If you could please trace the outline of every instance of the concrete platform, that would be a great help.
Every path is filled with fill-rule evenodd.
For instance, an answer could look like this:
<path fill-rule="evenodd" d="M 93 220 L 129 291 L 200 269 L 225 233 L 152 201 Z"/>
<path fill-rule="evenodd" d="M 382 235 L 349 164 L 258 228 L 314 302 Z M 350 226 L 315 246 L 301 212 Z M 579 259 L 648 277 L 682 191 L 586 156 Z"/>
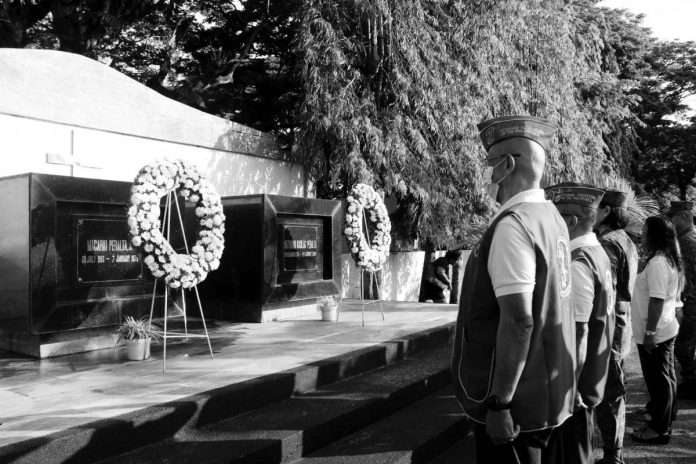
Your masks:
<path fill-rule="evenodd" d="M 365 327 L 361 325 L 360 302 L 345 299 L 338 322 L 322 322 L 319 313 L 282 321 L 260 324 L 207 321 L 215 359 L 211 359 L 205 339 L 199 338 L 167 343 L 167 373 L 162 373 L 162 345 L 153 345 L 152 359 L 138 362 L 127 361 L 124 347 L 40 360 L 0 352 L 0 405 L 0 447 L 10 446 L 33 438 L 42 437 L 71 428 L 174 401 L 204 392 L 318 362 L 452 323 L 456 320 L 457 307 L 453 305 L 384 302 L 385 321 L 382 321 L 378 305 L 368 305 L 365 315 Z M 202 333 L 198 324 L 190 323 L 189 331 Z"/>

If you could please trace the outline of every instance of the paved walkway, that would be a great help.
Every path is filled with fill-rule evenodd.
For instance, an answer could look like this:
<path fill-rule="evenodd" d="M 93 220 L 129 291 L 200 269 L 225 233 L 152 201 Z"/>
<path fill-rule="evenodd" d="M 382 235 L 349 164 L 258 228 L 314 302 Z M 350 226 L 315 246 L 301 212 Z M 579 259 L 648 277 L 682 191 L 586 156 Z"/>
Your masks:
<path fill-rule="evenodd" d="M 643 379 L 636 346 L 627 360 L 627 367 L 626 371 L 628 384 L 627 405 L 627 425 L 624 443 L 626 464 L 670 464 L 677 463 L 692 464 L 696 463 L 696 400 L 678 400 L 679 413 L 676 420 L 673 424 L 673 434 L 670 443 L 664 446 L 648 446 L 639 444 L 631 439 L 630 435 L 634 428 L 639 428 L 643 424 L 642 419 L 635 413 L 638 409 L 644 406 L 648 398 L 646 389 Z M 601 451 L 595 451 L 596 458 L 601 458 Z M 602 443 L 597 434 L 595 443 Z"/>
<path fill-rule="evenodd" d="M 47 434 L 100 419 L 107 418 L 157 404 L 172 401 L 197 393 L 300 366 L 453 322 L 456 318 L 456 305 L 384 302 L 385 322 L 381 317 L 378 305 L 369 305 L 365 313 L 365 328 L 361 324 L 360 302 L 355 300 L 345 300 L 338 323 L 322 322 L 319 313 L 284 321 L 261 324 L 208 321 L 215 360 L 211 359 L 205 339 L 169 342 L 167 346 L 167 373 L 162 373 L 162 346 L 154 344 L 152 358 L 146 361 L 127 361 L 124 347 L 41 360 L 0 352 L 0 422 L 0 446 Z M 193 325 L 189 331 L 200 333 Z"/>
<path fill-rule="evenodd" d="M 211 359 L 204 339 L 168 343 L 167 372 L 162 372 L 162 345 L 154 345 L 152 359 L 140 362 L 126 361 L 124 348 L 39 360 L 0 352 L 0 438 L 1 446 L 140 409 L 145 407 L 178 399 L 200 392 L 300 366 L 453 322 L 456 317 L 456 306 L 385 302 L 386 321 L 382 321 L 378 306 L 371 305 L 365 314 L 366 326 L 362 327 L 359 301 L 347 300 L 338 323 L 321 322 L 319 313 L 279 322 L 256 324 L 208 321 L 216 360 Z M 696 463 L 696 401 L 679 401 L 679 414 L 673 428 L 673 437 L 669 445 L 656 447 L 638 445 L 630 439 L 630 431 L 642 423 L 634 412 L 645 403 L 647 397 L 635 347 L 627 363 L 628 390 L 625 450 L 626 462 L 630 464 Z M 602 457 L 598 449 L 596 458 Z"/>

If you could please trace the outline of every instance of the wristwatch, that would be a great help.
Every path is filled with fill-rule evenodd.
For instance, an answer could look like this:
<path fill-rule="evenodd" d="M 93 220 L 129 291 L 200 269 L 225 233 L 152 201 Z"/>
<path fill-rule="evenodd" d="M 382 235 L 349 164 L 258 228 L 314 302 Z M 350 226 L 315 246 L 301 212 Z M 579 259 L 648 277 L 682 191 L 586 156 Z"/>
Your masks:
<path fill-rule="evenodd" d="M 490 395 L 485 399 L 484 403 L 487 409 L 492 411 L 496 411 L 509 410 L 511 407 L 511 402 L 504 403 L 500 401 L 500 399 L 495 395 Z"/>
<path fill-rule="evenodd" d="M 656 335 L 656 331 L 645 330 L 645 335 L 648 336 L 654 336 Z"/>

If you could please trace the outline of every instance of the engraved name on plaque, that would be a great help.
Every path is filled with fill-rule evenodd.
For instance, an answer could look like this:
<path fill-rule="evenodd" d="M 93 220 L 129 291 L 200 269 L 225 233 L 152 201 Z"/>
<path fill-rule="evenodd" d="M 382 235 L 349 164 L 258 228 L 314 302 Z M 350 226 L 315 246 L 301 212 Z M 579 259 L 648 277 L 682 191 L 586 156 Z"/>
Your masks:
<path fill-rule="evenodd" d="M 142 261 L 140 253 L 132 247 L 128 235 L 127 220 L 118 218 L 93 218 L 75 217 L 76 255 L 77 262 L 76 271 L 76 280 L 78 284 L 88 284 L 99 283 L 103 284 L 132 281 L 139 281 L 143 279 L 143 272 Z"/>
<path fill-rule="evenodd" d="M 318 226 L 312 226 L 283 224 L 282 229 L 283 229 L 282 266 L 282 271 L 297 271 L 316 270 L 318 267 L 317 262 L 318 240 Z"/>

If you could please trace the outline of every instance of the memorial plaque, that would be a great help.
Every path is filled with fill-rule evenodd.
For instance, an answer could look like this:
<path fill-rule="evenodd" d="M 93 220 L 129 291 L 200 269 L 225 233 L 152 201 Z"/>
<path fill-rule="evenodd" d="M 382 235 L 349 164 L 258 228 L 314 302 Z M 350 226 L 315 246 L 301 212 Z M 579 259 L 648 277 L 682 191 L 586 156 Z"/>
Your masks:
<path fill-rule="evenodd" d="M 319 226 L 310 226 L 290 224 L 281 224 L 282 245 L 281 256 L 282 257 L 281 264 L 282 271 L 306 271 L 318 269 L 317 257 L 318 253 L 318 232 Z"/>
<path fill-rule="evenodd" d="M 206 313 L 221 319 L 262 322 L 316 312 L 316 297 L 339 294 L 341 281 L 342 205 L 337 201 L 262 194 L 233 197 L 223 197 L 222 201 L 227 224 L 225 232 L 225 246 L 219 270 L 211 274 L 199 287 L 200 296 L 206 303 Z"/>
<path fill-rule="evenodd" d="M 277 252 L 278 256 L 277 283 L 282 284 L 288 284 L 324 280 L 324 274 L 324 219 L 298 214 L 278 214 L 276 219 L 277 223 Z"/>
<path fill-rule="evenodd" d="M 78 216 L 74 217 L 77 257 L 76 274 L 75 278 L 78 284 L 108 283 L 121 283 L 131 281 L 139 281 L 143 279 L 143 272 L 142 261 L 140 253 L 132 247 L 128 237 L 128 228 L 127 221 L 122 218 L 87 218 Z"/>
<path fill-rule="evenodd" d="M 0 224 L 0 258 L 0 274 L 5 279 L 0 286 L 0 348 L 39 357 L 44 357 L 113 346 L 113 325 L 119 323 L 125 315 L 139 316 L 149 314 L 153 296 L 153 278 L 142 262 L 141 255 L 129 242 L 126 212 L 130 195 L 130 182 L 123 182 L 29 173 L 0 179 L 0 210 L 9 214 Z M 174 232 L 172 247 L 179 246 Z M 154 298 L 162 298 L 164 294 L 158 291 Z"/>

